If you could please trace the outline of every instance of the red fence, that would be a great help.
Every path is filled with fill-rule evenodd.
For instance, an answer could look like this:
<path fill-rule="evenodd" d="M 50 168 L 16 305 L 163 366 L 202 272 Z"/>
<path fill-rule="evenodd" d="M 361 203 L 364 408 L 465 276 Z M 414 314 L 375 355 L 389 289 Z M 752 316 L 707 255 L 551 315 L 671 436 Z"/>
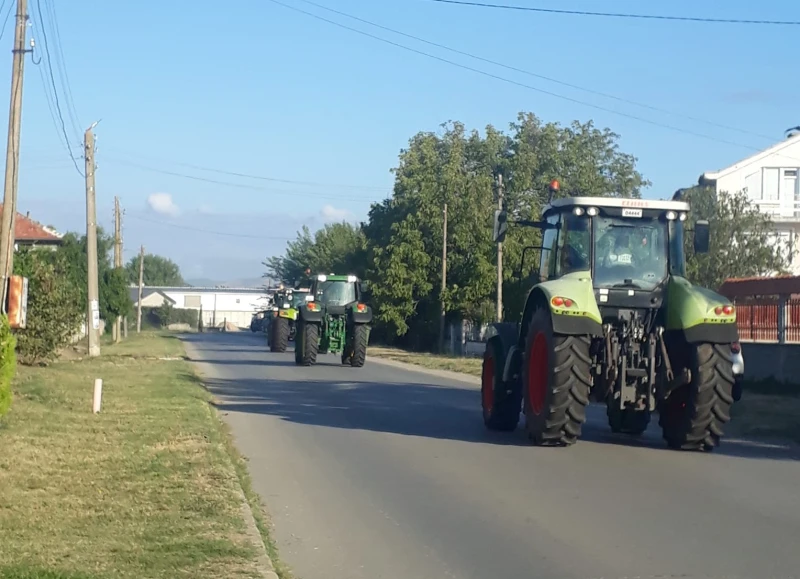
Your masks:
<path fill-rule="evenodd" d="M 778 342 L 781 328 L 779 326 L 780 319 L 784 319 L 784 342 L 789 343 L 800 343 L 800 299 L 792 299 L 783 301 L 784 315 L 780 316 L 781 301 L 776 297 L 775 299 L 765 299 L 751 300 L 736 303 L 736 312 L 738 329 L 741 341 Z"/>

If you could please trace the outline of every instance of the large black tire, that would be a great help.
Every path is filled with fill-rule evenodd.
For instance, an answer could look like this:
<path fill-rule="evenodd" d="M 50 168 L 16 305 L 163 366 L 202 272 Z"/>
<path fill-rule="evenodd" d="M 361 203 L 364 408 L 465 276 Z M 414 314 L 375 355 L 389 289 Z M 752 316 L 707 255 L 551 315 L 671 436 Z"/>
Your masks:
<path fill-rule="evenodd" d="M 529 325 L 523 361 L 522 380 L 526 430 L 531 441 L 537 446 L 566 446 L 574 444 L 580 436 L 582 426 L 586 419 L 586 412 L 592 380 L 591 376 L 590 339 L 586 336 L 573 336 L 554 334 L 550 312 L 543 308 L 536 311 Z"/>
<path fill-rule="evenodd" d="M 691 383 L 677 389 L 663 402 L 659 411 L 659 423 L 662 428 L 663 436 L 670 448 L 682 450 L 712 451 L 718 445 L 723 434 L 723 427 L 730 419 L 730 410 L 734 400 L 733 395 L 734 381 L 730 344 L 688 344 L 686 364 L 691 373 Z"/>
<path fill-rule="evenodd" d="M 352 367 L 359 368 L 364 366 L 366 360 L 369 334 L 369 328 L 364 324 L 355 324 L 353 327 L 352 353 L 350 359 L 350 364 Z"/>
<path fill-rule="evenodd" d="M 631 409 L 620 409 L 617 400 L 616 402 L 611 395 L 607 401 L 607 412 L 608 422 L 612 432 L 633 435 L 640 435 L 646 431 L 650 422 L 651 418 L 649 410 L 635 411 Z"/>
<path fill-rule="evenodd" d="M 289 330 L 289 321 L 287 318 L 277 317 L 272 321 L 271 351 L 282 353 L 286 351 L 288 346 Z"/>
<path fill-rule="evenodd" d="M 295 361 L 297 365 L 306 366 L 310 366 L 316 364 L 319 345 L 319 325 L 314 323 L 308 323 L 300 322 L 297 329 L 297 336 L 299 339 L 295 345 Z"/>
<path fill-rule="evenodd" d="M 484 424 L 490 430 L 508 432 L 514 431 L 519 423 L 522 402 L 521 389 L 518 382 L 512 384 L 502 381 L 503 367 L 505 361 L 502 357 L 502 345 L 499 338 L 492 338 L 487 343 L 483 359 L 481 387 L 481 400 Z"/>

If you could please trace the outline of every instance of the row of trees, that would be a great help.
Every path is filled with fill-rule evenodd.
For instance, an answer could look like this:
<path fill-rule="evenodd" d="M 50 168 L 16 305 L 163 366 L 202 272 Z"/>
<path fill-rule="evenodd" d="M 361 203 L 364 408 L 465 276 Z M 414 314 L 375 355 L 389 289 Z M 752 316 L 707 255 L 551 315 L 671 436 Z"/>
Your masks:
<path fill-rule="evenodd" d="M 291 284 L 307 266 L 316 271 L 352 272 L 369 281 L 379 337 L 410 348 L 431 349 L 435 344 L 441 300 L 451 318 L 487 322 L 494 318 L 496 271 L 496 246 L 491 239 L 493 211 L 497 203 L 496 178 L 503 176 L 506 207 L 520 219 L 538 219 L 546 200 L 550 180 L 558 178 L 562 195 L 641 197 L 642 190 L 650 184 L 636 168 L 636 158 L 620 150 L 616 133 L 577 121 L 568 126 L 544 122 L 531 113 L 521 113 L 505 132 L 488 125 L 482 135 L 458 122 L 445 123 L 440 133 L 420 132 L 401 150 L 392 198 L 372 205 L 367 221 L 357 226 L 346 223 L 329 224 L 313 234 L 305 226 L 288 245 L 285 255 L 266 260 L 267 276 Z M 716 288 L 728 277 L 764 274 L 785 269 L 787 255 L 770 243 L 771 223 L 740 192 L 718 198 L 712 190 L 696 187 L 685 193 L 693 207 L 692 219 L 709 219 L 714 223 L 710 255 L 695 256 L 687 243 L 688 271 L 694 283 Z M 538 245 L 538 231 L 523 228 L 509 235 L 504 246 L 504 300 L 506 320 L 518 318 L 526 289 L 517 281 L 516 274 L 524 246 Z M 443 232 L 443 204 L 448 204 L 447 290 L 440 296 Z"/>

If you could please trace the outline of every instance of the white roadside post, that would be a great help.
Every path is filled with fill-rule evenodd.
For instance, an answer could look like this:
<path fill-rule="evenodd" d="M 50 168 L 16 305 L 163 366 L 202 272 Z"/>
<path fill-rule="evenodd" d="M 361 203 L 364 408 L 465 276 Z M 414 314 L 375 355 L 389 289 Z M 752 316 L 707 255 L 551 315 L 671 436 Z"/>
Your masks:
<path fill-rule="evenodd" d="M 93 402 L 93 413 L 99 413 L 101 408 L 102 392 L 102 379 L 98 378 L 94 381 Z"/>

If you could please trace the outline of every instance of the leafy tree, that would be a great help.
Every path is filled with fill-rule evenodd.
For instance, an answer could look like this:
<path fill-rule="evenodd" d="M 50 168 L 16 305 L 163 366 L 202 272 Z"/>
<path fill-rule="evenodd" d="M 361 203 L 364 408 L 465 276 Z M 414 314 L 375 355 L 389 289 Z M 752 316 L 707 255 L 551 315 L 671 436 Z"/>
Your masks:
<path fill-rule="evenodd" d="M 100 311 L 101 317 L 105 320 L 111 320 L 115 319 L 119 316 L 125 316 L 131 313 L 133 304 L 130 296 L 127 271 L 123 268 L 106 269 L 103 274 L 102 284 L 99 284 L 99 293 Z"/>
<path fill-rule="evenodd" d="M 152 254 L 145 254 L 144 258 L 143 279 L 144 286 L 157 286 L 180 287 L 186 286 L 178 265 L 168 258 Z M 131 258 L 125 267 L 129 283 L 138 285 L 139 277 L 139 273 L 140 255 Z"/>
<path fill-rule="evenodd" d="M 28 295 L 27 328 L 17 331 L 17 346 L 21 361 L 26 364 L 45 363 L 54 359 L 62 349 L 68 345 L 77 332 L 84 317 L 86 302 L 70 271 L 73 266 L 67 259 L 67 253 L 58 251 L 51 252 L 46 250 L 21 250 L 15 258 L 14 265 L 15 273 L 29 278 Z"/>
<path fill-rule="evenodd" d="M 708 220 L 711 225 L 710 249 L 708 254 L 696 255 L 693 251 L 693 237 L 688 233 L 685 238 L 685 250 L 687 258 L 687 276 L 693 283 L 715 290 L 728 278 L 759 276 L 785 272 L 788 266 L 789 247 L 775 241 L 775 228 L 771 219 L 750 202 L 745 192 L 715 194 L 714 188 L 698 186 L 685 190 L 684 197 L 691 205 L 689 224 L 693 224 L 700 219 Z"/>
<path fill-rule="evenodd" d="M 315 273 L 342 273 L 364 276 L 364 239 L 361 228 L 346 222 L 326 224 L 312 236 L 308 227 L 304 226 L 295 240 L 288 242 L 285 256 L 268 258 L 264 263 L 269 277 L 291 284 L 300 278 L 307 267 Z"/>

